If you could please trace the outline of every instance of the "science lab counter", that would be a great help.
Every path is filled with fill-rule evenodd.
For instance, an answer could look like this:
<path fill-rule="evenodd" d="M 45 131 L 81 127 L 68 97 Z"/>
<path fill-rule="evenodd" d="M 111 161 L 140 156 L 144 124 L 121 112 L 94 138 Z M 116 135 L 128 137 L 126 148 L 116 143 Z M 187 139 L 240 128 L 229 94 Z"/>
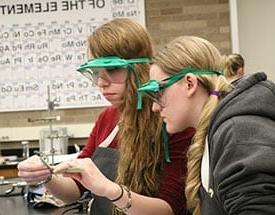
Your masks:
<path fill-rule="evenodd" d="M 0 215 L 43 215 L 47 214 L 48 215 L 63 215 L 61 214 L 68 215 L 75 214 L 82 215 L 86 214 L 88 213 L 78 212 L 78 210 L 67 210 L 72 208 L 72 206 L 68 206 L 63 208 L 43 208 L 35 209 L 27 206 L 27 203 L 23 196 L 18 196 L 0 197 Z"/>

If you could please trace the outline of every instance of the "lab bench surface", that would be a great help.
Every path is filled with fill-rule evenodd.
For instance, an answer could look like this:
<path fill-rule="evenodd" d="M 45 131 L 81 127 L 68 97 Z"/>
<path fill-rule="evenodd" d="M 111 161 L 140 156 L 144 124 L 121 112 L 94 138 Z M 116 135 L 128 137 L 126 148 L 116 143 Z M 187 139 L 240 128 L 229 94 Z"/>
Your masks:
<path fill-rule="evenodd" d="M 11 196 L 7 197 L 0 197 L 0 215 L 46 215 L 44 214 L 51 215 L 63 215 L 61 214 L 68 215 L 74 214 L 83 215 L 88 213 L 86 213 L 77 212 L 77 210 L 70 210 L 66 212 L 65 211 L 70 208 L 69 207 L 59 208 L 43 208 L 35 209 L 27 206 L 27 203 L 23 196 Z"/>

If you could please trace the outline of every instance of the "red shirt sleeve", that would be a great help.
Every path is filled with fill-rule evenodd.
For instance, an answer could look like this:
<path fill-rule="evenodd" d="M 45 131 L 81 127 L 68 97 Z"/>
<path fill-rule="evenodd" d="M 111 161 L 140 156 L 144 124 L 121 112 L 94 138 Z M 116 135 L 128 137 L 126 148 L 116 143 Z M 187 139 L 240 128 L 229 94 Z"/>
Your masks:
<path fill-rule="evenodd" d="M 164 170 L 163 174 L 161 178 L 159 190 L 158 197 L 166 201 L 171 207 L 175 215 L 186 215 L 186 207 L 185 188 L 184 183 L 185 185 L 185 179 L 187 172 L 187 168 L 186 166 L 187 162 L 186 153 L 188 148 L 191 143 L 192 138 L 195 132 L 194 128 L 189 128 L 184 131 L 180 133 L 169 136 L 169 148 L 171 163 L 165 163 Z"/>

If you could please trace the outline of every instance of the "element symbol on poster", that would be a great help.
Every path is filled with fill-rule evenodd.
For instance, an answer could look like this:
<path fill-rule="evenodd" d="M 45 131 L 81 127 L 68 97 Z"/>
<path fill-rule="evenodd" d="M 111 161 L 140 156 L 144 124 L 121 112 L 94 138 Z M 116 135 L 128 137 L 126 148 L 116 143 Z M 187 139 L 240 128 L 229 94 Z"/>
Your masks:
<path fill-rule="evenodd" d="M 0 112 L 8 111 L 39 110 L 47 109 L 47 86 L 50 86 L 51 96 L 57 100 L 61 109 L 68 108 L 95 107 L 105 106 L 109 104 L 100 93 L 98 89 L 82 76 L 76 72 L 76 68 L 87 60 L 86 52 L 87 48 L 87 37 L 94 32 L 97 27 L 111 19 L 125 17 L 133 19 L 145 25 L 144 4 L 144 0 L 67 0 L 45 1 L 39 0 L 35 1 L 21 0 L 22 1 L 10 0 L 1 0 L 0 5 L 0 91 Z"/>

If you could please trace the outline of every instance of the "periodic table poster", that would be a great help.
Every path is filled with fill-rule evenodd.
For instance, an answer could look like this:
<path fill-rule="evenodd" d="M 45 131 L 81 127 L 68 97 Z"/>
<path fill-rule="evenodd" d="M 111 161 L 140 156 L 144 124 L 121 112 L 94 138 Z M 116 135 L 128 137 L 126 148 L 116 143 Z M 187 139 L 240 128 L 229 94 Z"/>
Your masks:
<path fill-rule="evenodd" d="M 109 20 L 116 18 L 125 17 L 133 19 L 145 25 L 144 0 L 19 0 L 0 0 L 0 112 L 10 111 L 39 110 L 47 109 L 47 101 L 49 91 L 51 98 L 55 98 L 60 108 L 74 108 L 100 106 L 108 105 L 108 103 L 100 93 L 98 89 L 76 71 L 76 68 L 87 60 L 86 52 L 87 48 L 87 37 L 99 26 Z"/>

